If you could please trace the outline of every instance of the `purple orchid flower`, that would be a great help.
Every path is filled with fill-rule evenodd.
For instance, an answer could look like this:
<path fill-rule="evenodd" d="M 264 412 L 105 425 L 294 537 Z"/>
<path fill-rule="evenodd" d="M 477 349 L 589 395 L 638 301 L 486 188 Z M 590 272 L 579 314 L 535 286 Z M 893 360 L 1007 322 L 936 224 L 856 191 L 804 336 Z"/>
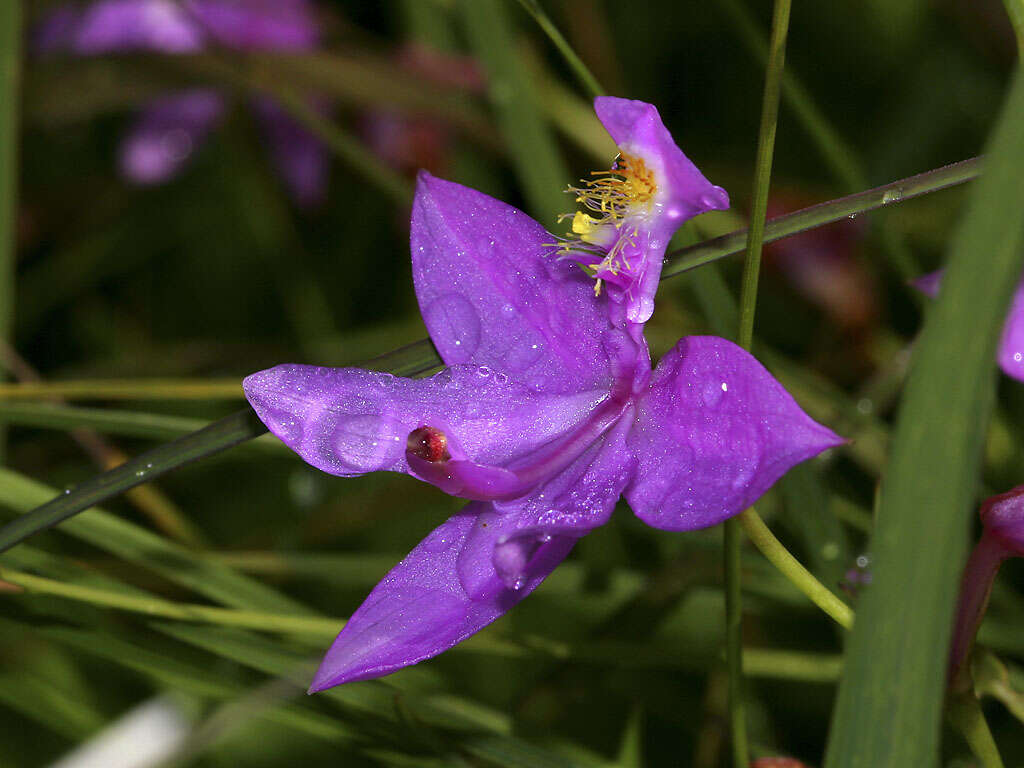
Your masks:
<path fill-rule="evenodd" d="M 194 53 L 213 46 L 242 50 L 304 51 L 318 45 L 319 31 L 308 0 L 100 0 L 87 6 L 62 6 L 48 16 L 36 31 L 35 46 L 40 52 L 67 52 L 77 55 L 97 55 L 125 51 L 151 51 L 168 54 Z M 149 104 L 131 127 L 120 149 L 119 164 L 123 176 L 136 183 L 146 185 L 164 182 L 175 176 L 225 114 L 225 101 L 218 92 L 207 89 L 193 89 L 159 98 Z M 323 198 L 327 186 L 328 154 L 323 144 L 270 100 L 258 98 L 253 104 L 275 167 L 293 198 L 302 205 L 312 205 Z"/>
<path fill-rule="evenodd" d="M 1007 314 L 997 352 L 997 360 L 1000 367 L 1007 375 L 1020 381 L 1024 381 L 1024 282 L 1020 282 L 1016 289 Z M 940 270 L 920 277 L 913 281 L 912 285 L 923 293 L 933 298 L 937 297 L 940 289 L 943 272 Z"/>
<path fill-rule="evenodd" d="M 472 502 L 436 529 L 387 575 L 345 625 L 314 678 L 311 693 L 345 682 L 377 677 L 438 654 L 494 621 L 536 588 L 581 537 L 607 522 L 619 497 L 624 496 L 637 516 L 655 528 L 678 531 L 711 526 L 747 508 L 793 465 L 843 441 L 808 417 L 753 356 L 727 341 L 712 337 L 684 337 L 653 371 L 642 325 L 623 320 L 623 304 L 650 300 L 654 288 L 644 282 L 653 262 L 617 297 L 596 294 L 582 270 L 550 253 L 551 235 L 524 213 L 484 194 L 422 172 L 419 178 L 410 224 L 413 277 L 423 319 L 446 368 L 430 378 L 414 380 L 352 368 L 282 365 L 249 376 L 242 382 L 247 398 L 269 429 L 309 463 L 329 473 L 347 477 L 380 470 L 407 473 Z M 668 153 L 663 134 L 649 144 L 636 140 L 631 147 L 658 184 L 691 175 L 694 168 L 674 145 Z M 601 118 L 636 138 L 654 109 L 638 102 L 606 97 L 595 102 Z M 673 211 L 699 212 L 706 189 L 694 184 L 693 199 L 674 199 Z M 663 234 L 669 227 L 651 217 L 643 225 Z"/>
<path fill-rule="evenodd" d="M 949 680 L 955 686 L 965 685 L 962 675 L 977 633 L 985 613 L 995 578 L 1003 561 L 1011 557 L 1024 557 L 1024 484 L 1002 494 L 988 498 L 982 503 L 979 513 L 983 528 L 982 534 L 969 557 L 962 576 L 949 659 Z"/>

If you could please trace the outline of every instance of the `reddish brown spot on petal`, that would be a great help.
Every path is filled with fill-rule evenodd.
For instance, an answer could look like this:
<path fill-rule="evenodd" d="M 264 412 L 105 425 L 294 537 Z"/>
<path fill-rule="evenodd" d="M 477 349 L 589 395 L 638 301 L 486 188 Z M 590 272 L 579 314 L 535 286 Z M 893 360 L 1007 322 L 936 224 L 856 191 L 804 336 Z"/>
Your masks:
<path fill-rule="evenodd" d="M 434 427 L 424 426 L 412 431 L 407 438 L 407 451 L 426 461 L 434 463 L 445 461 L 451 458 L 447 448 L 447 439 L 444 432 Z"/>

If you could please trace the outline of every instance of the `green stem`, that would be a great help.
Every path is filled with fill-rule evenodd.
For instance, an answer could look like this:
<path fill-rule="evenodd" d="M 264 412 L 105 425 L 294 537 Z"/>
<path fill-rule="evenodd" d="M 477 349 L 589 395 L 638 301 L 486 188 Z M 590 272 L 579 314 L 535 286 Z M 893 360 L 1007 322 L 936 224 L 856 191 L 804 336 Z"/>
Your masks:
<path fill-rule="evenodd" d="M 0 552 L 5 551 L 31 535 L 56 525 L 75 514 L 144 482 L 149 482 L 163 474 L 186 463 L 209 456 L 267 432 L 267 428 L 262 424 L 251 409 L 245 409 L 171 443 L 163 445 L 132 459 L 116 468 L 95 476 L 34 510 L 17 518 L 0 529 Z"/>
<path fill-rule="evenodd" d="M 724 532 L 724 569 L 726 624 L 726 651 L 728 674 L 728 708 L 733 757 L 735 768 L 745 768 L 750 764 L 743 696 L 742 606 L 741 549 L 742 539 L 735 519 L 725 521 Z"/>
<path fill-rule="evenodd" d="M 779 102 L 790 7 L 790 0 L 775 0 L 772 28 L 763 101 L 751 206 L 751 222 L 748 234 L 740 304 L 740 325 L 738 335 L 738 344 L 748 351 L 752 345 L 761 255 L 764 238 Z"/>
<path fill-rule="evenodd" d="M 0 384 L 0 400 L 33 399 L 98 400 L 121 400 L 240 399 L 244 397 L 239 379 L 235 378 L 222 380 L 154 379 L 139 380 L 123 379 L 98 379 L 71 381 L 29 381 L 18 383 Z"/>
<path fill-rule="evenodd" d="M 154 617 L 263 630 L 313 635 L 327 639 L 333 638 L 344 623 L 341 619 L 286 615 L 255 611 L 230 609 L 194 604 L 177 603 L 147 596 L 138 596 L 44 578 L 0 566 L 0 579 L 32 593 L 52 595 L 100 606 L 145 614 Z"/>
<path fill-rule="evenodd" d="M 983 768 L 1003 768 L 1004 765 L 993 737 L 985 719 L 978 700 L 973 692 L 966 692 L 950 699 L 947 703 L 946 713 L 949 720 L 965 739 L 974 754 L 981 762 Z"/>
<path fill-rule="evenodd" d="M 519 0 L 520 5 L 531 15 L 546 34 L 562 55 L 582 86 L 592 98 L 604 95 L 604 91 L 597 79 L 576 53 L 536 0 Z"/>
<path fill-rule="evenodd" d="M 980 173 L 980 157 L 975 157 L 858 193 L 806 208 L 774 219 L 765 226 L 763 242 L 768 243 L 821 226 L 899 203 L 975 179 Z M 662 273 L 663 279 L 695 268 L 724 257 L 744 252 L 748 239 L 748 230 L 742 229 L 688 247 L 677 249 L 668 254 L 668 261 Z"/>
<path fill-rule="evenodd" d="M 13 324 L 14 282 L 16 258 L 17 224 L 19 93 L 21 66 L 21 0 L 7 0 L 0 4 L 0 343 L 9 343 Z M 0 460 L 3 454 L 4 435 L 0 430 Z"/>
<path fill-rule="evenodd" d="M 738 344 L 748 351 L 752 345 L 761 255 L 764 236 L 779 103 L 789 19 L 790 0 L 775 0 L 760 123 L 752 200 L 751 221 L 747 244 L 741 293 Z M 724 541 L 727 657 L 729 673 L 729 715 L 731 728 L 734 768 L 747 768 L 750 762 L 746 731 L 742 670 L 741 536 L 737 519 L 726 520 Z"/>
<path fill-rule="evenodd" d="M 754 509 L 750 508 L 741 514 L 738 519 L 748 537 L 777 570 L 781 573 L 816 605 L 845 629 L 852 629 L 854 618 L 853 611 L 841 600 L 810 573 L 782 544 L 774 535 Z"/>

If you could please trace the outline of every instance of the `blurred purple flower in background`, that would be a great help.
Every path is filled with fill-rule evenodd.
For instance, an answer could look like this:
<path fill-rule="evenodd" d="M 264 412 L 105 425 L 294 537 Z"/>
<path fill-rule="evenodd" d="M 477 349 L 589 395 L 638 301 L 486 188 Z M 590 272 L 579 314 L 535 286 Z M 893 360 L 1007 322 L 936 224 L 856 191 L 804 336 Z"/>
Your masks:
<path fill-rule="evenodd" d="M 236 50 L 303 51 L 317 47 L 320 33 L 308 0 L 100 0 L 84 6 L 67 5 L 59 8 L 44 19 L 35 32 L 35 48 L 42 53 L 65 53 L 82 56 L 134 51 L 180 54 L 195 53 L 214 46 Z M 156 99 L 144 108 L 121 144 L 119 162 L 122 175 L 139 184 L 156 184 L 176 176 L 225 113 L 225 99 L 213 89 L 191 89 Z M 294 200 L 308 206 L 322 199 L 326 190 L 329 158 L 325 147 L 270 99 L 258 98 L 252 103 L 275 166 Z"/>
<path fill-rule="evenodd" d="M 645 276 L 660 270 L 664 242 L 684 219 L 725 200 L 725 192 L 709 185 L 672 142 L 658 119 L 656 156 L 637 154 L 629 166 L 648 168 L 646 190 L 659 195 L 662 182 L 678 185 L 640 218 L 627 199 L 624 229 L 636 229 L 638 246 L 653 232 L 651 251 L 637 248 L 616 278 L 628 273 L 634 280 L 612 283 L 620 293 L 598 295 L 580 269 L 550 251 L 552 236 L 523 212 L 474 190 L 421 173 L 412 213 L 411 246 L 414 283 L 425 324 L 446 368 L 429 379 L 406 379 L 358 369 L 284 365 L 253 374 L 244 381 L 246 396 L 268 428 L 313 466 L 342 477 L 384 470 L 409 474 L 473 502 L 436 529 L 384 578 L 345 626 L 322 663 L 310 690 L 380 676 L 445 651 L 499 617 L 533 590 L 587 533 L 606 522 L 621 495 L 640 518 L 653 527 L 678 531 L 711 526 L 747 508 L 792 466 L 842 441 L 809 418 L 752 355 L 729 342 L 715 337 L 684 337 L 653 370 L 641 323 L 630 322 L 627 306 L 642 307 L 655 293 Z M 652 128 L 653 106 L 622 99 L 602 98 L 596 104 L 603 121 L 634 137 Z M 611 231 L 591 244 L 616 249 Z M 676 184 L 697 177 L 702 184 Z"/>
<path fill-rule="evenodd" d="M 997 351 L 997 362 L 1006 375 L 1024 382 L 1024 281 L 1017 286 L 1008 311 Z M 939 294 L 943 272 L 940 270 L 923 276 L 913 281 L 913 286 L 933 299 Z"/>

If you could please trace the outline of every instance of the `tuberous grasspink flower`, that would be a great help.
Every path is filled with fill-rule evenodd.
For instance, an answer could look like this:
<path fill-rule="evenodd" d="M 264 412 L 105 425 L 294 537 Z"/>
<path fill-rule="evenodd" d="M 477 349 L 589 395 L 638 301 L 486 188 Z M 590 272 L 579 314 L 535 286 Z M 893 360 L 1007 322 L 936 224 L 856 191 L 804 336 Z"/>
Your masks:
<path fill-rule="evenodd" d="M 1008 311 L 997 351 L 997 361 L 1004 374 L 1024 382 L 1024 281 L 1017 286 Z M 913 281 L 914 287 L 932 298 L 937 296 L 941 287 L 942 271 L 937 271 L 923 276 Z"/>
<path fill-rule="evenodd" d="M 581 537 L 606 522 L 621 495 L 645 523 L 666 530 L 689 530 L 713 525 L 749 506 L 792 466 L 842 441 L 834 433 L 811 420 L 753 356 L 727 341 L 712 337 L 684 337 L 653 369 L 641 324 L 631 322 L 622 307 L 654 297 L 648 275 L 660 269 L 665 233 L 702 209 L 701 201 L 688 203 L 676 179 L 699 174 L 670 141 L 652 106 L 610 97 L 597 102 L 605 124 L 622 127 L 633 115 L 658 138 L 659 158 L 642 160 L 661 188 L 674 190 L 643 218 L 643 237 L 657 240 L 657 260 L 632 273 L 635 282 L 616 282 L 619 296 L 597 295 L 583 270 L 550 250 L 551 235 L 525 214 L 480 192 L 421 173 L 410 222 L 413 279 L 425 324 L 446 368 L 428 379 L 411 380 L 359 369 L 282 365 L 252 375 L 243 381 L 247 398 L 269 429 L 312 465 L 341 477 L 383 470 L 407 473 L 472 502 L 435 530 L 386 576 L 344 627 L 317 672 L 311 690 L 383 675 L 440 653 L 498 618 L 537 587 Z M 696 185 L 694 193 L 724 205 L 724 194 Z"/>
<path fill-rule="evenodd" d="M 167 54 L 187 54 L 218 47 L 240 50 L 301 51 L 316 48 L 320 32 L 308 0 L 99 0 L 87 5 L 68 4 L 53 11 L 36 29 L 35 46 L 42 53 L 67 53 L 84 56 L 133 51 L 148 51 Z M 148 104 L 131 127 L 120 148 L 120 168 L 125 177 L 139 184 L 161 183 L 178 174 L 227 109 L 222 95 L 213 89 L 199 88 L 161 96 Z M 252 103 L 274 163 L 293 198 L 301 204 L 316 203 L 323 195 L 327 184 L 328 157 L 326 148 L 271 99 L 259 98 Z"/>

